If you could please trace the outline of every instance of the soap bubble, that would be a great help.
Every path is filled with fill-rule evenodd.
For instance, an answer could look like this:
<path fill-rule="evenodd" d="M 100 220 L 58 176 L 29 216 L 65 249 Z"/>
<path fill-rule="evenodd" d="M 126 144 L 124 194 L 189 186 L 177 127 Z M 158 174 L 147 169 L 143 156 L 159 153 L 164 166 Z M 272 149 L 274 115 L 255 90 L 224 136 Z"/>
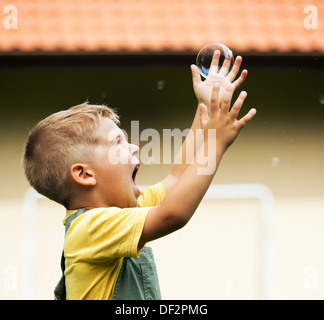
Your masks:
<path fill-rule="evenodd" d="M 158 90 L 163 90 L 165 87 L 165 81 L 161 80 L 157 82 L 156 86 Z"/>
<path fill-rule="evenodd" d="M 272 157 L 271 161 L 272 159 L 272 165 L 273 167 L 277 167 L 279 162 L 279 158 L 277 157 Z"/>
<path fill-rule="evenodd" d="M 218 81 L 226 77 L 232 68 L 234 64 L 234 59 L 232 51 L 224 45 L 219 43 L 212 43 L 203 47 L 199 52 L 196 59 L 196 64 L 201 75 L 203 77 L 212 81 Z M 215 59 L 213 65 L 212 63 L 213 57 Z"/>
<path fill-rule="evenodd" d="M 321 105 L 324 105 L 324 94 L 321 94 L 319 97 L 319 101 Z"/>

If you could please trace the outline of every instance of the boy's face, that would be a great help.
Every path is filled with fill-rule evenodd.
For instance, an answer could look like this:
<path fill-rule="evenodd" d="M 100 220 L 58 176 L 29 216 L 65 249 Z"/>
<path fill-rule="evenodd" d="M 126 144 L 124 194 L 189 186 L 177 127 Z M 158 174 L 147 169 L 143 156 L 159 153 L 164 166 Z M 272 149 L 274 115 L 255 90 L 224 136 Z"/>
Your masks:
<path fill-rule="evenodd" d="M 130 207 L 136 207 L 140 191 L 135 183 L 135 177 L 140 164 L 137 155 L 140 148 L 127 142 L 123 132 L 111 119 L 105 117 L 100 120 L 97 133 L 100 137 L 100 141 L 96 149 L 92 165 L 95 174 L 97 190 L 100 196 L 104 201 L 106 206 L 115 206 L 123 208 Z"/>

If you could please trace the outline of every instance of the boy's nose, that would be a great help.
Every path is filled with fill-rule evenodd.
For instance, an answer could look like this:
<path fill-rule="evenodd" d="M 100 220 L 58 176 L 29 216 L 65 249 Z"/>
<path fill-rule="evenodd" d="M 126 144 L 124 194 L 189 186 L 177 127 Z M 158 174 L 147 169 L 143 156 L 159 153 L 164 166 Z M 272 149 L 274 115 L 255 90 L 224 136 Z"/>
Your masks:
<path fill-rule="evenodd" d="M 133 156 L 137 156 L 139 151 L 139 147 L 138 146 L 133 144 L 129 144 L 129 148 L 130 152 L 132 155 Z"/>

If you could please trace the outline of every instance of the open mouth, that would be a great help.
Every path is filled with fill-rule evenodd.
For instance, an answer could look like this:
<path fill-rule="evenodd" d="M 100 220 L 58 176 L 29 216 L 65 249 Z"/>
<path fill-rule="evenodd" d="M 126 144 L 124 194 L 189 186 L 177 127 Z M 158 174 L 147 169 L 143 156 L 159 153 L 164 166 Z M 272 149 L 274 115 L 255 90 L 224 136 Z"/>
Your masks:
<path fill-rule="evenodd" d="M 134 183 L 135 184 L 136 184 L 135 181 L 136 176 L 140 166 L 139 162 L 135 167 L 132 175 L 132 179 Z"/>

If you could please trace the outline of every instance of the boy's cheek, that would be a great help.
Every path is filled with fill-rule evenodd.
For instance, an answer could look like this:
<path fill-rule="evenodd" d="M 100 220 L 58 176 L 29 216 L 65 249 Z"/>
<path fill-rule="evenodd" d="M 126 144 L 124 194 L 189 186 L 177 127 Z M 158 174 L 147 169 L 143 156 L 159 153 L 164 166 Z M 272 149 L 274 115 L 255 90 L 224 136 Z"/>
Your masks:
<path fill-rule="evenodd" d="M 131 157 L 130 157 L 128 152 L 126 152 L 121 148 L 110 148 L 107 155 L 107 159 L 109 163 L 113 165 L 122 164 L 130 164 L 131 162 Z"/>

